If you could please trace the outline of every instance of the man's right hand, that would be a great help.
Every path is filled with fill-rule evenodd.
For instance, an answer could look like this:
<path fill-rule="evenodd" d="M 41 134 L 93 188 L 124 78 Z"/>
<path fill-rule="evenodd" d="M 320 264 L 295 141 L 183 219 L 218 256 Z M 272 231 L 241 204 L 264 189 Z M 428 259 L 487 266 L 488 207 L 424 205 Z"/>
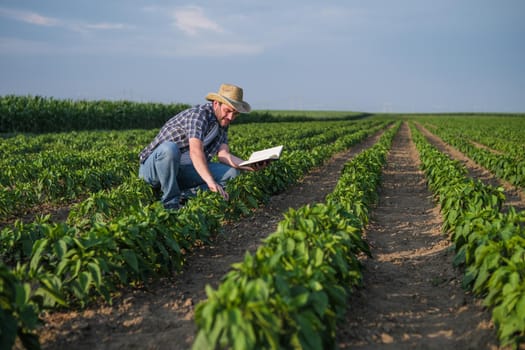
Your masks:
<path fill-rule="evenodd" d="M 220 184 L 219 184 L 215 182 L 212 184 L 208 184 L 209 189 L 214 192 L 218 192 L 225 200 L 228 200 L 229 199 L 229 195 Z"/>

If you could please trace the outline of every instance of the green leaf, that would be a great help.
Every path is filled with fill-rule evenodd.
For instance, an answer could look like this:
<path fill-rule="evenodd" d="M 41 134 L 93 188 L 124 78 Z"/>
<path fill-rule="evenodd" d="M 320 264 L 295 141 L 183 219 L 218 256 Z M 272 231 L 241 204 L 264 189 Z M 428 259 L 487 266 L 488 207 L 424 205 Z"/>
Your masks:
<path fill-rule="evenodd" d="M 192 345 L 192 350 L 197 350 L 212 349 L 216 348 L 215 344 L 212 343 L 209 338 L 207 332 L 206 333 L 203 329 L 199 330 L 194 341 Z"/>
<path fill-rule="evenodd" d="M 472 286 L 473 291 L 477 293 L 478 294 L 482 293 L 486 288 L 485 282 L 487 281 L 491 274 L 490 273 L 487 268 L 486 264 L 483 264 L 478 271 L 478 274 L 473 287 Z"/>
<path fill-rule="evenodd" d="M 525 323 L 524 320 L 520 319 L 515 315 L 511 314 L 506 317 L 502 322 L 499 327 L 498 331 L 500 338 L 505 339 L 509 339 L 516 333 L 523 332 Z"/>
<path fill-rule="evenodd" d="M 28 303 L 30 296 L 31 291 L 30 289 L 30 285 L 28 284 L 23 284 L 16 283 L 15 286 L 15 302 L 18 307 L 22 307 Z"/>
<path fill-rule="evenodd" d="M 295 248 L 295 241 L 291 238 L 287 238 L 285 242 L 285 248 L 286 254 L 291 255 L 292 255 Z"/>
<path fill-rule="evenodd" d="M 315 259 L 314 266 L 317 267 L 321 266 L 323 264 L 324 258 L 324 254 L 321 248 L 316 248 L 314 254 L 315 254 L 314 259 Z"/>
<path fill-rule="evenodd" d="M 233 340 L 233 349 L 236 350 L 244 350 L 249 349 L 254 347 L 248 345 L 248 340 L 242 326 L 235 325 L 231 325 L 231 337 Z"/>
<path fill-rule="evenodd" d="M 236 307 L 231 309 L 228 312 L 228 323 L 231 325 L 240 325 L 243 323 L 242 314 L 239 308 Z"/>
<path fill-rule="evenodd" d="M 102 282 L 102 273 L 99 265 L 94 262 L 89 262 L 87 265 L 88 268 L 90 272 L 95 285 L 97 287 L 101 286 Z"/>
<path fill-rule="evenodd" d="M 40 295 L 47 299 L 51 306 L 54 306 L 54 304 L 58 304 L 62 306 L 67 306 L 66 300 L 60 291 L 59 287 L 54 285 L 53 281 L 48 278 L 44 278 L 46 279 L 41 279 L 42 285 L 35 291 L 35 295 Z"/>
<path fill-rule="evenodd" d="M 57 264 L 56 272 L 55 272 L 57 276 L 62 276 L 63 273 L 66 268 L 69 264 L 70 260 L 67 258 L 63 257 L 60 261 L 58 265 Z M 60 277 L 63 278 L 65 277 Z"/>
<path fill-rule="evenodd" d="M 81 267 L 81 260 L 79 259 L 75 261 L 75 263 L 74 268 L 72 272 L 72 278 L 76 278 L 78 275 L 80 271 Z"/>
<path fill-rule="evenodd" d="M 299 308 L 305 305 L 308 301 L 308 299 L 310 294 L 309 292 L 305 292 L 303 293 L 302 293 L 293 298 L 290 304 L 292 307 Z"/>
<path fill-rule="evenodd" d="M 47 246 L 49 242 L 48 239 L 39 239 L 34 243 L 33 247 L 32 256 L 30 264 L 30 269 L 31 271 L 35 271 L 38 269 L 42 255 L 42 254 L 44 250 Z"/>
<path fill-rule="evenodd" d="M 59 259 L 61 259 L 67 251 L 67 245 L 64 239 L 59 239 L 61 240 L 56 241 L 53 246 L 54 246 L 54 250 L 57 255 Z"/>
<path fill-rule="evenodd" d="M 322 341 L 320 337 L 320 333 L 314 328 L 314 323 L 319 323 L 320 321 L 312 314 L 308 314 L 304 315 L 299 313 L 296 318 L 299 325 L 299 338 L 303 349 L 311 349 L 313 350 L 318 349 L 322 349 L 323 347 Z"/>
<path fill-rule="evenodd" d="M 517 302 L 515 306 L 516 313 L 519 318 L 524 319 L 525 319 L 525 294 L 522 293 L 522 294 Z"/>
<path fill-rule="evenodd" d="M 133 250 L 127 249 L 123 249 L 122 251 L 122 255 L 126 263 L 132 268 L 134 272 L 138 273 L 139 271 L 138 260 L 136 254 Z"/>
<path fill-rule="evenodd" d="M 324 317 L 323 316 L 328 308 L 329 304 L 329 302 L 327 294 L 323 291 L 319 291 L 310 294 L 310 303 L 312 304 L 315 311 L 320 317 Z"/>

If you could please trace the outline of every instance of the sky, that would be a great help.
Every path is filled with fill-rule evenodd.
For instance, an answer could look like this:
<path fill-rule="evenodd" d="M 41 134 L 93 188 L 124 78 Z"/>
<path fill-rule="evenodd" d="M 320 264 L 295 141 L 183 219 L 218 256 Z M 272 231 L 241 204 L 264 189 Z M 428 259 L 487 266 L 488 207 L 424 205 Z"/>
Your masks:
<path fill-rule="evenodd" d="M 256 110 L 333 110 L 406 113 L 477 112 L 525 112 L 525 0 L 335 0 L 331 1 L 295 0 L 190 0 L 186 1 L 106 0 L 0 0 L 0 95 L 37 95 L 61 99 L 104 100 L 197 104 L 205 102 L 206 93 L 217 92 L 221 83 L 235 84 L 243 88 L 245 100 Z"/>

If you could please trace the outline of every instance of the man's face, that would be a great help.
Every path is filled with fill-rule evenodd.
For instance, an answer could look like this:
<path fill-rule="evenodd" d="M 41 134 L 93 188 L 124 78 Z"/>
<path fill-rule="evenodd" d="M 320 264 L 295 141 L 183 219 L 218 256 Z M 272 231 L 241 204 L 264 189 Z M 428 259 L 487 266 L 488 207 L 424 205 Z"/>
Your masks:
<path fill-rule="evenodd" d="M 225 127 L 229 125 L 237 116 L 240 113 L 226 104 L 215 101 L 213 102 L 214 110 L 215 114 L 219 123 L 221 127 Z"/>

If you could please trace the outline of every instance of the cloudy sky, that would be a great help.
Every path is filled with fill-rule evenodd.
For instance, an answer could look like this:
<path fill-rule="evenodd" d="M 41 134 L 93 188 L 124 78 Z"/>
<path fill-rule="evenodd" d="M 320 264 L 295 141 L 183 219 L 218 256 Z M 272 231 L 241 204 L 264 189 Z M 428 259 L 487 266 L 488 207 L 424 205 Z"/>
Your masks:
<path fill-rule="evenodd" d="M 256 109 L 349 110 L 375 112 L 525 112 L 525 0 L 336 0 L 332 1 L 280 0 L 147 1 L 143 0 L 0 0 L 0 94 L 35 95 L 77 99 L 121 99 L 149 102 L 166 102 L 201 103 L 208 92 L 216 91 L 222 81 L 244 87 L 245 99 Z"/>

